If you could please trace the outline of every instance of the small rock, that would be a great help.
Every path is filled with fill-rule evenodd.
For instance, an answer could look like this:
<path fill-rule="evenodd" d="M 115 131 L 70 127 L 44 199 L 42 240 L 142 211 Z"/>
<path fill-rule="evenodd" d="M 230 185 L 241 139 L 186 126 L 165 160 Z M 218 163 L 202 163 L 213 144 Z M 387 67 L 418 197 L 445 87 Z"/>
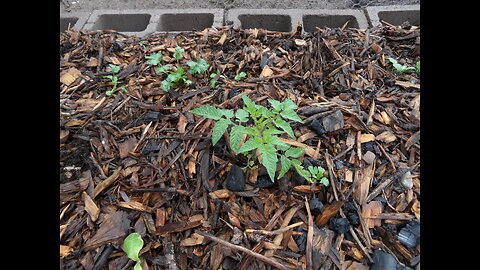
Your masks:
<path fill-rule="evenodd" d="M 351 225 L 356 226 L 360 224 L 360 220 L 358 214 L 355 212 L 349 212 L 345 213 L 345 214 L 348 220 Z"/>
<path fill-rule="evenodd" d="M 357 212 L 357 207 L 351 202 L 349 202 L 343 205 L 343 210 L 349 212 Z"/>
<path fill-rule="evenodd" d="M 329 222 L 330 228 L 338 233 L 346 233 L 348 232 L 350 228 L 350 224 L 347 218 L 331 218 Z"/>
<path fill-rule="evenodd" d="M 413 179 L 410 171 L 406 171 L 408 172 L 404 173 L 400 179 L 400 183 L 402 186 L 404 188 L 408 190 L 412 188 L 413 186 Z"/>
<path fill-rule="evenodd" d="M 239 166 L 235 165 L 233 165 L 228 173 L 226 177 L 226 188 L 232 191 L 243 191 L 245 188 L 245 175 L 243 171 Z"/>
<path fill-rule="evenodd" d="M 268 175 L 262 175 L 257 178 L 256 185 L 259 188 L 267 188 L 272 187 L 275 183 L 271 181 Z"/>
<path fill-rule="evenodd" d="M 323 121 L 323 126 L 327 132 L 330 132 L 341 129 L 344 127 L 344 120 L 342 112 L 338 110 L 333 113 L 323 118 L 322 123 Z"/>
<path fill-rule="evenodd" d="M 367 151 L 363 156 L 363 160 L 368 164 L 370 165 L 371 164 L 374 162 L 375 158 L 376 157 L 374 153 L 370 151 Z"/>
<path fill-rule="evenodd" d="M 313 216 L 317 216 L 322 213 L 323 213 L 324 207 L 323 203 L 318 199 L 312 199 L 311 201 L 310 199 L 309 205 L 311 213 Z"/>
<path fill-rule="evenodd" d="M 379 249 L 375 249 L 373 253 L 372 260 L 373 258 L 373 264 L 370 270 L 396 270 L 397 266 L 397 263 L 395 259 L 391 254 L 384 252 Z"/>
<path fill-rule="evenodd" d="M 315 119 L 310 123 L 310 125 L 311 129 L 315 131 L 318 135 L 321 135 L 326 134 L 326 131 L 322 124 L 319 120 Z"/>
<path fill-rule="evenodd" d="M 415 248 L 417 245 L 420 239 L 420 221 L 417 219 L 413 219 L 412 221 L 407 224 L 404 228 L 402 228 L 398 234 L 398 240 L 404 245 L 409 248 Z"/>

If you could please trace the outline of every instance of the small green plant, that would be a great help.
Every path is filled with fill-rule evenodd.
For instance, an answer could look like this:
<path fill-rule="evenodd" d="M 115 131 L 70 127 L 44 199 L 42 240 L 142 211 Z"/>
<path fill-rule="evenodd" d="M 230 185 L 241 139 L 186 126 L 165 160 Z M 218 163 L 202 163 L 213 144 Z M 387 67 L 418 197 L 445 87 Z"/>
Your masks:
<path fill-rule="evenodd" d="M 161 82 L 161 88 L 165 91 L 169 91 L 173 85 L 174 86 L 179 87 L 184 85 L 188 86 L 192 84 L 192 81 L 188 80 L 186 76 L 185 70 L 182 67 L 178 66 L 180 67 L 176 67 L 176 70 L 169 73 L 166 79 Z"/>
<path fill-rule="evenodd" d="M 106 75 L 102 77 L 110 79 L 113 84 L 113 86 L 111 90 L 106 91 L 105 95 L 110 96 L 116 91 L 121 90 L 125 92 L 127 92 L 127 90 L 124 85 L 117 89 L 118 79 L 118 78 L 115 74 L 119 72 L 120 71 L 120 67 L 113 64 L 109 64 L 109 68 L 111 69 L 112 73 L 112 75 Z"/>
<path fill-rule="evenodd" d="M 177 61 L 183 58 L 184 49 L 178 46 L 176 47 L 175 48 L 175 54 L 174 52 L 173 56 Z"/>
<path fill-rule="evenodd" d="M 134 270 L 142 270 L 141 263 L 143 262 L 143 258 L 139 257 L 139 253 L 142 248 L 144 243 L 142 239 L 140 234 L 136 233 L 132 233 L 124 239 L 123 248 L 123 249 L 129 258 L 136 262 L 135 267 L 134 265 Z"/>
<path fill-rule="evenodd" d="M 392 58 L 387 58 L 392 64 L 392 65 L 394 68 L 394 72 L 398 74 L 401 74 L 407 71 L 414 70 L 415 70 L 415 67 L 407 67 L 409 66 L 399 64 L 398 61 Z"/>
<path fill-rule="evenodd" d="M 418 61 L 417 60 L 415 69 L 418 74 L 420 74 L 420 61 Z"/>
<path fill-rule="evenodd" d="M 243 109 L 239 109 L 235 112 L 227 109 L 220 109 L 209 105 L 205 105 L 190 111 L 193 113 L 211 119 L 217 120 L 212 132 L 212 142 L 214 146 L 217 143 L 230 125 L 233 125 L 230 132 L 230 147 L 237 154 L 242 154 L 246 156 L 250 159 L 259 156 L 258 161 L 266 168 L 271 181 L 274 181 L 276 172 L 277 163 L 280 158 L 281 169 L 276 179 L 283 177 L 292 165 L 298 170 L 301 166 L 296 166 L 302 163 L 297 159 L 305 150 L 299 147 L 294 147 L 282 141 L 277 135 L 286 133 L 295 140 L 294 133 L 287 120 L 303 123 L 303 120 L 298 116 L 294 110 L 298 108 L 296 104 L 288 98 L 284 102 L 268 99 L 268 101 L 274 110 L 270 110 L 263 106 L 257 105 L 243 93 L 242 98 L 245 105 Z M 243 134 L 247 134 L 247 140 L 241 145 Z"/>
<path fill-rule="evenodd" d="M 145 63 L 155 66 L 156 66 L 162 61 L 163 55 L 160 53 L 152 53 L 151 55 L 147 56 L 145 56 L 145 59 L 149 60 Z"/>
<path fill-rule="evenodd" d="M 319 166 L 308 166 L 307 170 L 304 169 L 301 165 L 301 164 L 295 161 L 296 162 L 292 162 L 298 173 L 308 181 L 312 183 L 316 181 L 317 181 L 321 184 L 328 186 L 329 184 L 329 180 L 325 177 L 324 176 L 325 170 L 323 167 Z"/>
<path fill-rule="evenodd" d="M 241 72 L 235 76 L 234 79 L 234 80 L 239 81 L 245 77 L 246 77 L 247 74 L 245 72 Z"/>
<path fill-rule="evenodd" d="M 219 76 L 221 72 L 218 70 L 217 69 L 216 73 L 214 73 L 210 74 L 210 78 L 211 78 L 210 82 L 210 86 L 211 88 L 215 88 L 217 86 L 218 80 L 218 79 L 214 79 L 217 77 L 218 78 L 218 74 Z"/>
<path fill-rule="evenodd" d="M 190 67 L 189 72 L 193 75 L 198 73 L 199 74 L 204 74 L 207 70 L 209 66 L 209 64 L 203 59 L 197 59 L 197 61 L 188 61 L 187 64 Z"/>

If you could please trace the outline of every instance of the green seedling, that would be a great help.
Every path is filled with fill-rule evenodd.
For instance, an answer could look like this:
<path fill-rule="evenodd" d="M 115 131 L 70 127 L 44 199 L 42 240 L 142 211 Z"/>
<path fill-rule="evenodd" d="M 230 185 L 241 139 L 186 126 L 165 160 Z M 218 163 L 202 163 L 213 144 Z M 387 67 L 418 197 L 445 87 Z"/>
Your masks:
<path fill-rule="evenodd" d="M 387 58 L 392 64 L 392 65 L 394 68 L 394 72 L 398 74 L 401 74 L 407 71 L 414 70 L 415 70 L 415 67 L 407 67 L 409 66 L 399 64 L 398 61 L 392 58 Z"/>
<path fill-rule="evenodd" d="M 292 165 L 298 170 L 300 168 L 295 164 L 302 164 L 296 158 L 300 157 L 304 151 L 304 148 L 294 147 L 282 141 L 277 135 L 286 134 L 295 140 L 294 133 L 290 125 L 286 120 L 291 120 L 296 122 L 303 123 L 303 120 L 297 115 L 295 111 L 298 107 L 293 101 L 287 98 L 284 102 L 268 99 L 268 101 L 274 109 L 270 110 L 263 106 L 257 105 L 249 98 L 244 93 L 242 96 L 245 106 L 237 111 L 216 108 L 210 105 L 205 105 L 190 111 L 193 113 L 208 118 L 213 119 L 217 121 L 212 132 L 212 142 L 214 146 L 227 130 L 228 127 L 232 125 L 230 133 L 230 148 L 237 154 L 242 154 L 250 158 L 259 157 L 257 161 L 265 167 L 272 182 L 275 178 L 277 163 L 279 159 L 282 167 L 276 179 L 283 177 Z M 247 139 L 241 146 L 242 136 L 247 133 Z"/>
<path fill-rule="evenodd" d="M 144 243 L 142 239 L 140 234 L 136 233 L 132 233 L 124 239 L 123 248 L 128 257 L 129 258 L 136 262 L 135 267 L 134 265 L 134 270 L 142 270 L 141 263 L 143 262 L 143 258 L 139 257 L 139 253 L 142 248 Z"/>
<path fill-rule="evenodd" d="M 181 86 L 188 86 L 192 84 L 192 81 L 188 80 L 186 76 L 185 70 L 181 67 L 177 67 L 175 71 L 170 72 L 165 80 L 161 82 L 161 87 L 164 91 L 168 91 L 170 90 L 172 86 L 180 87 Z"/>
<path fill-rule="evenodd" d="M 151 55 L 147 56 L 145 56 L 145 59 L 149 60 L 145 63 L 155 66 L 156 66 L 162 61 L 163 55 L 160 53 L 152 53 Z"/>
<path fill-rule="evenodd" d="M 211 88 L 215 88 L 217 86 L 216 84 L 218 83 L 218 79 L 214 79 L 217 78 L 219 77 L 217 76 L 219 76 L 221 72 L 217 70 L 217 72 L 215 73 L 210 74 L 210 78 L 213 78 L 210 81 L 210 86 Z"/>
<path fill-rule="evenodd" d="M 420 74 L 420 61 L 418 61 L 417 60 L 415 69 L 418 74 Z"/>
<path fill-rule="evenodd" d="M 127 92 L 127 90 L 124 85 L 117 89 L 118 79 L 118 78 L 115 74 L 119 72 L 120 71 L 120 67 L 112 64 L 109 64 L 109 68 L 111 69 L 112 73 L 112 75 L 106 75 L 102 77 L 110 79 L 113 84 L 113 86 L 111 90 L 106 91 L 105 95 L 110 96 L 116 91 L 121 90 L 124 92 Z"/>
<path fill-rule="evenodd" d="M 176 47 L 175 48 L 175 54 L 174 52 L 173 56 L 177 61 L 183 58 L 184 49 L 178 46 Z"/>
<path fill-rule="evenodd" d="M 188 61 L 187 64 L 190 67 L 189 72 L 193 75 L 198 73 L 199 74 L 204 74 L 207 70 L 209 66 L 209 64 L 203 59 L 199 59 L 195 62 L 196 61 Z"/>
<path fill-rule="evenodd" d="M 235 76 L 234 79 L 237 81 L 239 81 L 245 77 L 246 77 L 247 74 L 245 72 L 241 72 Z"/>

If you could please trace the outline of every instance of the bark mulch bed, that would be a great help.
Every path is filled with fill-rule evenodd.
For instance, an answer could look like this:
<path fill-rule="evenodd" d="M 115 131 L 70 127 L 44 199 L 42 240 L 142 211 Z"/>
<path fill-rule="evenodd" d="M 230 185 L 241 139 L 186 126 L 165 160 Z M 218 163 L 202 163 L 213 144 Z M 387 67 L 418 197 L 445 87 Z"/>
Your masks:
<path fill-rule="evenodd" d="M 112 31 L 70 31 L 60 34 L 60 261 L 61 269 L 133 269 L 133 263 L 122 249 L 123 239 L 132 232 L 140 233 L 145 244 L 141 252 L 146 269 L 184 269 L 419 269 L 420 250 L 419 237 L 420 213 L 420 76 L 415 72 L 395 74 L 386 58 L 391 57 L 408 66 L 414 66 L 420 59 L 420 27 L 387 25 L 377 29 L 361 30 L 348 28 L 323 29 L 311 34 L 273 32 L 261 30 L 238 30 L 229 26 L 175 35 L 153 35 L 144 39 L 126 36 Z M 245 158 L 232 152 L 225 137 L 212 147 L 211 134 L 215 121 L 189 113 L 191 109 L 207 104 L 226 109 L 243 108 L 242 92 L 258 104 L 268 107 L 267 99 L 282 100 L 289 98 L 299 106 L 297 113 L 306 123 L 291 122 L 297 141 L 284 137 L 290 144 L 306 148 L 300 161 L 325 167 L 330 186 L 311 184 L 291 170 L 282 180 L 270 185 L 264 167 L 246 170 L 243 191 L 229 191 L 225 180 L 231 169 L 245 166 Z M 176 45 L 184 48 L 183 58 L 178 63 L 185 67 L 188 60 L 201 58 L 211 65 L 205 75 L 187 75 L 193 84 L 187 87 L 174 87 L 167 93 L 160 88 L 165 75 L 155 74 L 155 67 L 146 63 L 145 56 L 161 51 L 164 63 L 176 64 L 172 54 Z M 105 95 L 113 83 L 102 76 L 111 75 L 108 64 L 119 65 L 118 86 L 125 86 L 128 92 L 119 91 L 110 96 Z M 217 87 L 211 88 L 209 76 L 218 70 Z M 248 75 L 236 82 L 234 78 L 241 70 Z"/>

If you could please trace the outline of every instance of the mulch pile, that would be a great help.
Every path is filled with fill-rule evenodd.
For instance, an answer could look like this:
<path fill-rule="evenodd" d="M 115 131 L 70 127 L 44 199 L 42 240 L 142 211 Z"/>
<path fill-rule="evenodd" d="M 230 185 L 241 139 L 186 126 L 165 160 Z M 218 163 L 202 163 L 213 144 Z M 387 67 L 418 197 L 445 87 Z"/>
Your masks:
<path fill-rule="evenodd" d="M 386 58 L 391 57 L 408 66 L 414 66 L 420 58 L 420 28 L 406 25 L 394 26 L 387 24 L 380 28 L 361 30 L 348 28 L 323 29 L 311 34 L 301 34 L 300 26 L 295 33 L 270 32 L 260 29 L 240 30 L 228 26 L 196 32 L 154 35 L 141 39 L 110 31 L 68 31 L 60 35 L 60 261 L 61 269 L 132 269 L 134 263 L 122 250 L 123 239 L 132 232 L 140 233 L 145 243 L 141 255 L 150 269 L 408 269 L 419 268 L 420 250 L 419 238 L 420 212 L 420 76 L 415 72 L 395 74 Z M 246 186 L 242 192 L 227 189 L 225 178 L 233 166 L 245 167 L 245 159 L 234 154 L 224 138 L 212 147 L 211 134 L 215 121 L 192 114 L 189 110 L 205 104 L 233 110 L 243 107 L 242 92 L 258 104 L 269 107 L 267 99 L 283 100 L 288 97 L 299 106 L 297 112 L 305 124 L 290 122 L 298 140 L 289 143 L 306 149 L 300 161 L 324 167 L 331 184 L 327 187 L 306 182 L 292 170 L 283 179 L 268 187 L 265 168 L 245 171 Z M 184 48 L 182 67 L 188 60 L 205 59 L 210 65 L 206 75 L 187 75 L 193 83 L 189 87 L 172 88 L 168 93 L 161 89 L 162 78 L 144 57 L 158 51 L 164 55 L 163 63 L 177 63 L 172 54 L 176 45 Z M 108 64 L 121 66 L 118 83 L 128 89 L 127 93 L 119 91 L 108 97 L 104 94 L 113 85 L 104 75 L 111 75 Z M 217 72 L 217 87 L 211 88 L 209 75 Z M 248 74 L 240 82 L 233 77 L 242 71 Z"/>

